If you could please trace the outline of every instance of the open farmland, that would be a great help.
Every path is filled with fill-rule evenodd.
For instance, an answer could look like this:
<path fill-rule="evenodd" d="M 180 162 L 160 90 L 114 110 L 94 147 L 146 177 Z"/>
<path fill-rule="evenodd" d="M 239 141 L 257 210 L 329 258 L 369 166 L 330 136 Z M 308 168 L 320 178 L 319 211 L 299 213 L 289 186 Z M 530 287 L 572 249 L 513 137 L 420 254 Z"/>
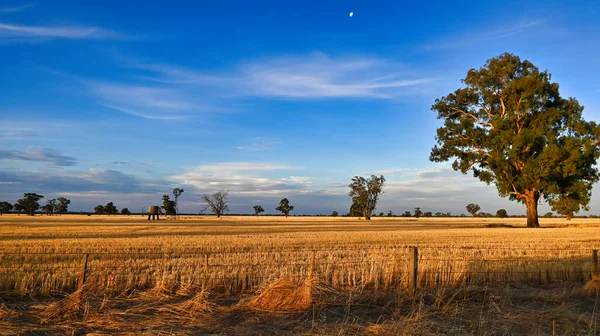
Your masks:
<path fill-rule="evenodd" d="M 147 332 L 151 334 L 168 331 L 175 334 L 210 333 L 211 325 L 217 330 L 228 330 L 222 314 L 245 313 L 238 319 L 264 319 L 267 326 L 275 311 L 286 311 L 285 318 L 289 332 L 328 333 L 344 329 L 349 333 L 446 333 L 450 323 L 455 333 L 512 330 L 493 327 L 515 313 L 516 299 L 524 302 L 520 309 L 549 295 L 546 308 L 532 307 L 530 312 L 536 317 L 527 323 L 514 319 L 515 326 L 545 333 L 555 328 L 565 331 L 591 330 L 598 319 L 594 309 L 596 296 L 583 289 L 592 278 L 592 250 L 600 246 L 600 221 L 591 219 L 540 219 L 543 229 L 526 229 L 524 219 L 468 218 L 375 218 L 371 221 L 343 218 L 313 217 L 225 217 L 219 220 L 209 216 L 150 222 L 141 216 L 6 216 L 0 216 L 0 283 L 3 301 L 2 314 L 6 319 L 0 324 L 5 330 L 78 331 L 84 330 Z M 497 291 L 503 291 L 502 300 L 509 298 L 512 310 L 484 318 L 474 313 L 473 321 L 457 319 L 456 315 L 503 309 Z M 417 295 L 412 293 L 411 276 L 413 246 L 418 247 Z M 445 314 L 441 327 L 418 313 L 435 308 L 436 314 Z M 258 324 L 249 322 L 244 332 L 269 333 Z M 288 291 L 287 302 L 271 297 L 273 290 Z M 341 305 L 346 307 L 341 319 L 330 310 Z M 405 324 L 411 319 L 425 325 L 413 330 Z M 561 317 L 556 315 L 561 304 L 572 312 Z M 123 329 L 128 322 L 142 320 L 141 324 Z M 171 327 L 176 320 L 180 329 Z"/>

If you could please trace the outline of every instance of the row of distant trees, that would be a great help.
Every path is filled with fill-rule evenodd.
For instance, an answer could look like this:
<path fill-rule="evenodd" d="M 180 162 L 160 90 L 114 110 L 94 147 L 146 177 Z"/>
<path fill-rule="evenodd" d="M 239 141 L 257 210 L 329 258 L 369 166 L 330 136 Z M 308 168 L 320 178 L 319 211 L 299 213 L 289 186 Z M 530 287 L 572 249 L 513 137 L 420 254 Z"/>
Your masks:
<path fill-rule="evenodd" d="M 0 215 L 13 211 L 32 215 L 39 211 L 47 215 L 59 215 L 66 214 L 71 200 L 63 197 L 48 199 L 45 205 L 41 205 L 40 201 L 45 196 L 34 193 L 25 193 L 22 199 L 18 200 L 14 205 L 8 202 L 0 202 Z M 204 195 L 203 198 L 206 204 L 202 212 L 209 209 L 218 217 L 229 211 L 228 204 L 228 190 L 221 190 L 209 195 Z M 436 212 L 422 211 L 420 207 L 415 207 L 414 212 L 406 211 L 398 215 L 389 210 L 386 215 L 383 211 L 378 214 L 369 214 L 369 217 L 412 217 L 417 218 L 424 217 L 467 217 L 463 214 L 454 216 L 449 212 Z M 179 198 L 184 190 L 176 187 L 173 191 L 175 201 L 171 200 L 169 195 L 162 195 L 163 204 L 161 208 L 163 213 L 167 215 L 179 215 L 178 204 Z M 473 217 L 492 218 L 490 217 L 505 218 L 511 217 L 505 209 L 498 209 L 495 215 L 487 212 L 480 212 L 481 208 L 478 204 L 470 203 L 466 207 L 467 212 Z M 126 206 L 119 211 L 112 201 L 104 205 L 97 205 L 94 209 L 94 214 L 116 215 L 114 214 L 131 215 L 132 213 Z M 283 198 L 275 209 L 287 217 L 295 209 L 287 198 Z M 350 217 L 364 217 L 364 209 L 354 200 L 349 212 L 341 216 Z M 254 215 L 258 216 L 266 210 L 260 205 L 254 205 Z M 556 217 L 552 212 L 548 212 L 542 216 L 548 218 Z M 330 216 L 336 217 L 341 215 L 337 211 L 333 211 Z M 588 217 L 594 218 L 599 216 L 592 215 Z M 383 181 L 380 177 L 378 181 Z M 141 213 L 146 212 L 142 209 Z"/>
<path fill-rule="evenodd" d="M 58 214 L 59 215 L 64 214 L 68 212 L 68 207 L 71 202 L 68 198 L 63 197 L 48 199 L 46 204 L 42 206 L 40 202 L 45 196 L 35 193 L 25 193 L 23 197 L 17 201 L 14 205 L 8 202 L 0 202 L 0 215 L 7 213 L 13 210 L 19 214 L 24 212 L 29 215 L 33 215 L 39 210 L 48 215 Z"/>

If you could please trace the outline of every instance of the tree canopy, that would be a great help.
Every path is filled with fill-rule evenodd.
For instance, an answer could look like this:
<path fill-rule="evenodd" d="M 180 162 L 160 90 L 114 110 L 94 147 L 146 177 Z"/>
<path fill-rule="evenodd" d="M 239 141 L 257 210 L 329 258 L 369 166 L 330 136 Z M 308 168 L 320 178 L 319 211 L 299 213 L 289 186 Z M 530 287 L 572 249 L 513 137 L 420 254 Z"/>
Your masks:
<path fill-rule="evenodd" d="M 170 199 L 169 195 L 163 195 L 162 198 L 163 204 L 161 207 L 164 211 L 166 215 L 168 215 L 173 216 L 177 214 L 176 207 L 176 202 Z"/>
<path fill-rule="evenodd" d="M 383 192 L 383 186 L 385 182 L 383 175 L 379 176 L 371 175 L 371 177 L 367 179 L 360 176 L 356 176 L 352 179 L 352 183 L 349 184 L 350 191 L 348 195 L 352 198 L 353 206 L 357 205 L 355 211 L 360 210 L 367 221 L 370 220 L 373 212 L 376 207 L 379 197 Z"/>
<path fill-rule="evenodd" d="M 104 213 L 105 213 L 109 215 L 116 214 L 118 214 L 118 210 L 116 206 L 114 206 L 113 202 L 108 202 L 104 207 Z"/>
<path fill-rule="evenodd" d="M 471 203 L 466 206 L 466 210 L 474 217 L 478 214 L 476 213 L 482 208 L 477 204 Z"/>
<path fill-rule="evenodd" d="M 471 170 L 475 177 L 488 184 L 494 183 L 500 195 L 527 204 L 527 227 L 539 227 L 537 208 L 538 202 L 542 197 L 558 213 L 566 215 L 588 208 L 592 186 L 599 178 L 598 170 L 593 166 L 600 155 L 600 127 L 594 122 L 587 122 L 582 117 L 583 107 L 573 98 L 566 99 L 560 96 L 558 83 L 551 82 L 551 75 L 546 71 L 541 71 L 528 60 L 523 61 L 517 56 L 506 53 L 487 61 L 483 68 L 469 70 L 463 82 L 465 87 L 436 100 L 432 108 L 445 123 L 437 131 L 437 143 L 431 151 L 430 160 L 437 162 L 453 160 L 452 168 L 465 174 Z"/>
<path fill-rule="evenodd" d="M 508 214 L 506 210 L 504 209 L 500 209 L 496 212 L 496 216 L 499 218 L 507 218 L 508 216 Z"/>
<path fill-rule="evenodd" d="M 256 205 L 253 207 L 255 215 L 258 216 L 259 216 L 259 214 L 265 211 L 263 207 L 260 205 Z"/>
<path fill-rule="evenodd" d="M 28 215 L 33 216 L 40 207 L 39 201 L 45 196 L 34 193 L 24 193 L 24 197 L 21 199 L 19 199 L 15 205 L 15 209 L 20 212 L 21 211 L 25 211 Z"/>
<path fill-rule="evenodd" d="M 1 215 L 10 211 L 13 209 L 13 205 L 7 202 L 0 202 L 0 215 Z"/>
<path fill-rule="evenodd" d="M 97 214 L 103 214 L 105 211 L 105 209 L 103 205 L 98 205 L 94 208 L 94 212 Z"/>
<path fill-rule="evenodd" d="M 287 198 L 283 198 L 280 202 L 276 210 L 282 212 L 285 216 L 287 218 L 290 212 L 294 210 L 294 206 L 290 205 L 289 201 Z"/>
<path fill-rule="evenodd" d="M 59 197 L 57 200 L 56 206 L 55 207 L 54 212 L 59 214 L 63 214 L 68 212 L 68 206 L 71 202 L 70 200 L 65 198 L 66 197 Z"/>

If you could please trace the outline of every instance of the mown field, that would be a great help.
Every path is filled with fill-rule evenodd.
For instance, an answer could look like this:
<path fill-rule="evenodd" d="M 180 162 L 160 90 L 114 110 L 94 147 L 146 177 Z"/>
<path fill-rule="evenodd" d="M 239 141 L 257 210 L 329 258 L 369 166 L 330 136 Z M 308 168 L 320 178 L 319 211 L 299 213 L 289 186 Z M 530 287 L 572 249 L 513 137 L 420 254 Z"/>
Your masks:
<path fill-rule="evenodd" d="M 541 229 L 525 229 L 525 219 L 463 218 L 375 218 L 371 221 L 325 217 L 186 217 L 150 222 L 141 216 L 29 216 L 0 215 L 0 329 L 12 334 L 22 332 L 83 334 L 90 332 L 145 334 L 274 334 L 512 334 L 527 333 L 550 334 L 596 334 L 598 317 L 592 270 L 592 250 L 600 247 L 600 219 L 540 219 Z M 415 294 L 409 285 L 412 265 L 410 258 L 413 245 L 418 248 L 418 288 Z"/>

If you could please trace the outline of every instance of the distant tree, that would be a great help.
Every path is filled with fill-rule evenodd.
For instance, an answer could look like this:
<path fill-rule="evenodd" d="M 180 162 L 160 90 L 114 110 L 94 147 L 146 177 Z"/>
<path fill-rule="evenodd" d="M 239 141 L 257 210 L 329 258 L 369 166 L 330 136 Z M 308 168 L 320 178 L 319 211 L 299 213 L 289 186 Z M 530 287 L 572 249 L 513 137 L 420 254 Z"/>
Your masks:
<path fill-rule="evenodd" d="M 333 211 L 331 215 L 333 217 L 338 217 L 338 215 L 339 215 L 337 211 Z"/>
<path fill-rule="evenodd" d="M 425 217 L 432 217 L 432 212 L 426 212 L 422 215 Z"/>
<path fill-rule="evenodd" d="M 384 212 L 380 212 L 378 216 L 381 217 L 385 216 L 384 215 Z M 377 215 L 376 214 L 372 214 L 373 217 L 377 217 Z"/>
<path fill-rule="evenodd" d="M 218 218 L 226 212 L 229 211 L 227 197 L 228 199 L 228 191 L 223 189 L 216 192 L 211 195 L 204 195 L 203 198 L 207 205 L 204 210 L 210 208 L 217 217 Z"/>
<path fill-rule="evenodd" d="M 412 216 L 410 211 L 405 211 L 402 215 L 402 217 L 410 217 Z"/>
<path fill-rule="evenodd" d="M 257 216 L 259 216 L 259 214 L 265 211 L 263 207 L 260 205 L 256 205 L 252 208 L 254 209 L 254 214 Z"/>
<path fill-rule="evenodd" d="M 121 210 L 121 214 L 124 215 L 129 215 L 132 213 L 127 209 L 129 208 L 124 207 L 126 208 L 122 208 Z"/>
<path fill-rule="evenodd" d="M 414 212 L 414 217 L 419 218 L 422 214 L 423 216 L 423 212 L 420 209 L 419 207 L 415 207 Z"/>
<path fill-rule="evenodd" d="M 278 207 L 276 207 L 276 210 L 282 212 L 286 217 L 287 218 L 290 212 L 294 210 L 294 207 L 289 204 L 289 200 L 287 198 L 283 198 L 280 202 Z"/>
<path fill-rule="evenodd" d="M 0 202 L 0 215 L 2 215 L 9 212 L 13 209 L 13 205 L 7 202 Z"/>
<path fill-rule="evenodd" d="M 554 217 L 554 216 L 552 212 L 548 212 L 544 214 L 545 219 L 546 218 L 550 218 Z"/>
<path fill-rule="evenodd" d="M 393 210 L 389 210 L 388 214 L 387 212 L 387 217 L 393 217 L 394 215 L 392 211 Z"/>
<path fill-rule="evenodd" d="M 363 213 L 362 206 L 358 201 L 357 199 L 353 198 L 352 200 L 352 204 L 349 211 L 349 216 L 352 217 L 362 217 Z"/>
<path fill-rule="evenodd" d="M 71 202 L 70 200 L 63 197 L 59 197 L 57 200 L 56 206 L 55 207 L 54 212 L 60 214 L 60 215 L 64 214 L 68 212 L 68 206 Z"/>
<path fill-rule="evenodd" d="M 94 209 L 94 213 L 98 214 L 101 215 L 99 214 L 103 214 L 105 213 L 105 209 L 103 205 L 97 205 Z"/>
<path fill-rule="evenodd" d="M 170 199 L 169 195 L 163 195 L 162 198 L 163 205 L 160 207 L 165 211 L 163 212 L 167 215 L 173 216 L 177 214 L 176 209 L 176 202 Z"/>
<path fill-rule="evenodd" d="M 575 98 L 561 98 L 558 84 L 551 81 L 551 75 L 546 71 L 541 71 L 530 62 L 511 54 L 506 53 L 489 60 L 481 69 L 471 69 L 463 81 L 464 87 L 437 100 L 431 109 L 438 111 L 438 119 L 444 119 L 444 126 L 438 129 L 436 139 L 438 144 L 431 150 L 430 161 L 443 162 L 454 159 L 453 168 L 465 174 L 472 169 L 475 177 L 488 184 L 494 183 L 500 195 L 525 204 L 527 211 L 527 227 L 539 227 L 538 214 L 538 200 L 542 198 L 547 201 L 554 211 L 564 215 L 570 215 L 582 208 L 588 210 L 593 184 L 599 180 L 599 172 L 595 165 L 600 155 L 600 125 L 583 120 L 583 108 Z"/>
<path fill-rule="evenodd" d="M 58 204 L 56 199 L 50 199 L 46 201 L 48 202 L 47 203 L 44 207 L 43 205 L 42 211 L 48 215 L 49 216 L 51 216 L 54 212 L 57 207 L 57 203 Z"/>
<path fill-rule="evenodd" d="M 116 206 L 114 206 L 113 202 L 108 202 L 104 207 L 104 213 L 105 213 L 109 215 L 118 214 L 118 210 Z"/>
<path fill-rule="evenodd" d="M 477 212 L 481 209 L 479 205 L 471 203 L 466 206 L 467 211 L 474 217 L 476 216 Z"/>
<path fill-rule="evenodd" d="M 34 216 L 35 212 L 40 208 L 39 200 L 45 197 L 34 193 L 25 193 L 23 198 L 18 200 L 15 205 L 15 209 L 19 209 L 18 211 L 24 210 L 29 216 Z"/>
<path fill-rule="evenodd" d="M 383 175 L 379 176 L 371 175 L 371 178 L 365 179 L 364 177 L 356 176 L 352 179 L 352 183 L 349 186 L 351 190 L 348 195 L 353 198 L 353 202 L 360 203 L 365 219 L 370 220 L 372 213 L 376 207 L 380 195 L 383 194 L 383 188 L 385 181 Z"/>
<path fill-rule="evenodd" d="M 500 209 L 496 212 L 496 216 L 500 218 L 507 218 L 508 216 L 508 214 L 506 210 L 504 209 Z"/>
<path fill-rule="evenodd" d="M 437 217 L 442 217 L 445 215 L 441 212 L 436 212 L 435 215 Z"/>
<path fill-rule="evenodd" d="M 173 190 L 173 194 L 175 198 L 175 206 L 176 214 L 179 215 L 179 207 L 178 209 L 179 202 L 178 200 L 182 193 L 184 193 L 184 189 L 180 188 L 174 188 Z"/>

